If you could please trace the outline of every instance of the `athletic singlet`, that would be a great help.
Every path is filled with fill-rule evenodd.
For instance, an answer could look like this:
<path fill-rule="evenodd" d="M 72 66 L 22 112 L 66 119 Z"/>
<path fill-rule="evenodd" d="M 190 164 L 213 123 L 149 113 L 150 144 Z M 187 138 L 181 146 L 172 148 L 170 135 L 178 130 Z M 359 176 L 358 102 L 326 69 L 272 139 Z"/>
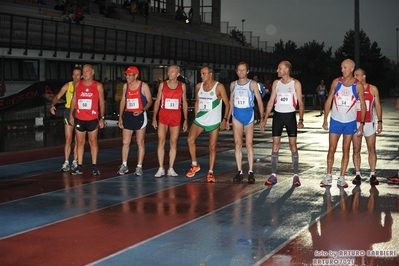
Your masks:
<path fill-rule="evenodd" d="M 366 105 L 366 114 L 364 122 L 373 122 L 374 104 L 375 97 L 373 95 L 370 90 L 370 85 L 369 83 L 367 87 L 364 91 L 364 97 Z M 361 109 L 360 102 L 358 99 L 357 104 L 357 116 L 356 118 L 357 122 L 362 122 L 361 115 Z"/>
<path fill-rule="evenodd" d="M 209 128 L 218 127 L 221 121 L 222 101 L 217 97 L 216 90 L 218 83 L 217 81 L 209 92 L 205 92 L 203 88 L 203 84 L 202 82 L 198 94 L 198 108 L 194 122 L 199 126 L 206 128 L 209 127 Z"/>
<path fill-rule="evenodd" d="M 76 89 L 76 118 L 83 121 L 88 121 L 98 119 L 99 98 L 98 85 L 97 81 L 93 81 L 91 85 L 88 86 L 84 85 L 84 81 L 82 79 L 78 85 Z"/>
<path fill-rule="evenodd" d="M 251 90 L 250 85 L 252 80 L 249 80 L 248 82 L 242 85 L 237 83 L 239 82 L 235 80 L 235 84 L 234 87 L 232 91 L 233 95 L 233 103 L 234 109 L 248 109 L 248 108 L 252 109 L 254 106 L 254 92 Z"/>
<path fill-rule="evenodd" d="M 71 80 L 68 84 L 68 88 L 65 95 L 66 97 L 66 101 L 65 106 L 66 108 L 70 108 L 71 101 L 73 96 L 74 90 L 74 86 L 72 81 Z"/>
<path fill-rule="evenodd" d="M 298 98 L 297 100 L 297 94 L 295 90 L 294 83 L 295 85 L 295 79 L 293 79 L 289 82 L 286 84 L 282 84 L 281 79 L 277 81 L 276 92 L 276 98 L 274 101 L 274 106 L 276 111 L 282 113 L 288 113 L 295 112 L 296 110 Z"/>
<path fill-rule="evenodd" d="M 166 81 L 164 81 L 162 93 L 161 104 L 160 102 L 161 108 L 161 109 L 170 110 L 180 110 L 181 108 L 181 101 L 183 92 L 182 87 L 182 83 L 178 81 L 178 85 L 177 85 L 176 89 L 170 89 L 168 86 Z"/>
<path fill-rule="evenodd" d="M 320 84 L 320 87 L 318 91 L 318 95 L 325 95 L 326 94 L 326 90 L 325 85 L 321 86 Z"/>
<path fill-rule="evenodd" d="M 129 88 L 129 84 L 127 82 L 127 89 L 126 87 L 125 98 L 126 102 L 125 107 L 125 112 L 137 112 L 143 110 L 143 108 L 147 103 L 146 97 L 143 95 L 142 90 L 142 81 L 141 81 L 138 87 L 134 90 Z"/>
<path fill-rule="evenodd" d="M 336 89 L 335 87 L 332 109 L 331 116 L 334 120 L 345 123 L 355 121 L 357 112 L 356 108 L 356 104 L 358 97 L 356 90 L 356 85 L 359 80 L 355 80 L 353 84 L 349 86 L 345 86 L 342 82 L 342 76 L 338 82 Z"/>

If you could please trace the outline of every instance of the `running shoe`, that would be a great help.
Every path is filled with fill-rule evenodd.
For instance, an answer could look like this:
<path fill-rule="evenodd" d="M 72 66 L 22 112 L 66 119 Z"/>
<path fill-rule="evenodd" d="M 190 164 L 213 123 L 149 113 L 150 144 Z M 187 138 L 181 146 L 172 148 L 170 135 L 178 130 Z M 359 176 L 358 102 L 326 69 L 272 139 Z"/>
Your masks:
<path fill-rule="evenodd" d="M 70 169 L 70 167 L 69 162 L 65 161 L 63 165 L 62 166 L 61 170 L 59 171 L 64 172 L 71 170 Z"/>
<path fill-rule="evenodd" d="M 347 188 L 348 186 L 347 182 L 345 182 L 345 178 L 341 176 L 340 176 L 337 181 L 337 185 L 344 188 Z"/>
<path fill-rule="evenodd" d="M 251 170 L 248 174 L 248 184 L 254 184 L 255 182 L 254 174 Z"/>
<path fill-rule="evenodd" d="M 92 169 L 92 174 L 95 175 L 100 175 L 100 172 L 95 164 L 94 166 L 93 164 Z"/>
<path fill-rule="evenodd" d="M 164 168 L 159 168 L 155 175 L 153 175 L 157 178 L 159 178 L 163 176 L 164 174 L 165 176 L 165 172 Z"/>
<path fill-rule="evenodd" d="M 397 173 L 396 175 L 391 177 L 387 177 L 388 181 L 392 182 L 393 183 L 399 183 L 399 176 Z"/>
<path fill-rule="evenodd" d="M 82 166 L 78 165 L 74 170 L 73 169 L 71 173 L 72 175 L 83 174 Z"/>
<path fill-rule="evenodd" d="M 265 182 L 265 185 L 273 185 L 277 183 L 277 177 L 273 174 L 271 175 L 270 176 Z"/>
<path fill-rule="evenodd" d="M 123 175 L 129 172 L 129 170 L 127 166 L 128 165 L 122 165 L 124 164 L 120 165 L 119 169 L 117 173 L 117 175 Z"/>
<path fill-rule="evenodd" d="M 169 168 L 167 172 L 167 175 L 173 177 L 177 177 L 178 175 L 174 170 L 173 168 Z"/>
<path fill-rule="evenodd" d="M 210 183 L 214 183 L 215 182 L 215 178 L 213 174 L 213 172 L 208 172 L 207 177 L 207 181 Z"/>
<path fill-rule="evenodd" d="M 370 184 L 373 185 L 379 185 L 379 180 L 375 177 L 377 176 L 373 175 L 370 177 Z"/>
<path fill-rule="evenodd" d="M 142 167 L 136 167 L 135 175 L 140 176 L 144 175 L 143 174 L 143 172 Z"/>
<path fill-rule="evenodd" d="M 320 182 L 320 185 L 321 187 L 330 186 L 332 185 L 332 176 L 329 174 L 327 174 L 325 178 Z"/>
<path fill-rule="evenodd" d="M 78 164 L 76 160 L 73 160 L 71 167 L 71 170 L 73 170 L 77 168 Z"/>
<path fill-rule="evenodd" d="M 297 187 L 301 186 L 301 183 L 298 175 L 294 175 L 293 178 L 293 186 Z"/>
<path fill-rule="evenodd" d="M 199 165 L 194 166 L 196 165 L 191 165 L 191 169 L 189 171 L 186 175 L 186 177 L 191 178 L 195 176 L 195 172 L 196 174 L 200 169 L 200 165 L 198 164 Z"/>
<path fill-rule="evenodd" d="M 241 183 L 243 180 L 243 173 L 240 171 L 238 171 L 238 172 L 233 179 L 233 182 L 236 183 Z"/>
<path fill-rule="evenodd" d="M 360 185 L 361 183 L 361 176 L 357 174 L 355 178 L 353 179 L 352 183 L 355 185 Z"/>

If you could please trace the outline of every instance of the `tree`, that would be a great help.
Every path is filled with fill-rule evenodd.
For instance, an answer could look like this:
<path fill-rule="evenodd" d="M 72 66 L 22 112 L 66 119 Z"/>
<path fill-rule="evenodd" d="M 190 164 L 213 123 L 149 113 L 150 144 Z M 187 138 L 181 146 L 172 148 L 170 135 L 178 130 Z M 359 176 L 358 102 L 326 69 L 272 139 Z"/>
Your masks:
<path fill-rule="evenodd" d="M 387 78 L 386 73 L 387 73 L 386 64 L 386 57 L 381 55 L 381 48 L 379 47 L 377 42 L 371 42 L 369 38 L 362 29 L 359 33 L 360 61 L 360 65 L 355 68 L 361 67 L 360 68 L 364 69 L 367 74 L 367 81 L 374 84 L 378 86 L 378 88 L 382 80 Z M 335 51 L 335 56 L 339 63 L 348 58 L 354 59 L 354 37 L 355 33 L 354 30 L 349 30 L 346 34 L 344 38 L 343 45 Z"/>
<path fill-rule="evenodd" d="M 300 57 L 298 68 L 301 69 L 301 81 L 303 85 L 304 91 L 310 93 L 314 93 L 315 89 L 320 82 L 320 80 L 324 80 L 327 85 L 333 78 L 330 70 L 332 66 L 332 47 L 325 49 L 324 42 L 320 44 L 313 40 L 313 41 L 306 43 L 298 49 Z"/>
<path fill-rule="evenodd" d="M 242 34 L 244 33 L 238 30 L 234 29 L 232 30 L 231 30 L 229 34 L 230 38 L 231 38 L 238 41 L 239 42 L 240 42 L 244 47 L 246 43 L 246 38 L 244 34 Z"/>

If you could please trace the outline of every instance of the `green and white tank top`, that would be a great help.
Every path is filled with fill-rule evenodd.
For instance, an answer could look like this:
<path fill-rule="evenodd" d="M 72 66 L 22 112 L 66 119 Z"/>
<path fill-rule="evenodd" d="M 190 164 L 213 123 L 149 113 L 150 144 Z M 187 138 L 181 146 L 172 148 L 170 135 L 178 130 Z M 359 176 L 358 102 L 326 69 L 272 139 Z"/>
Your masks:
<path fill-rule="evenodd" d="M 194 123 L 199 126 L 203 128 L 207 133 L 221 126 L 220 125 L 222 113 L 222 101 L 217 98 L 216 90 L 218 83 L 217 81 L 209 92 L 205 92 L 203 88 L 203 82 L 198 92 L 198 107 Z"/>

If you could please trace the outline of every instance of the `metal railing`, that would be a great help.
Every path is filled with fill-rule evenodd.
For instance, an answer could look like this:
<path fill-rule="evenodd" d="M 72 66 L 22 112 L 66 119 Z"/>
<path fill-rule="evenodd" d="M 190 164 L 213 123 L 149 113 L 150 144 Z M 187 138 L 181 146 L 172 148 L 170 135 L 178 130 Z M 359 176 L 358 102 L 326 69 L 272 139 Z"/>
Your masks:
<path fill-rule="evenodd" d="M 242 47 L 231 46 L 199 41 L 138 32 L 126 30 L 89 25 L 79 25 L 62 21 L 0 13 L 0 46 L 8 48 L 8 55 L 12 54 L 14 48 L 25 49 L 25 56 L 29 49 L 40 50 L 39 56 L 45 50 L 53 51 L 54 58 L 59 51 L 65 51 L 68 55 L 72 52 L 80 53 L 81 57 L 85 53 L 91 53 L 93 59 L 95 54 L 114 55 L 116 60 L 116 55 L 123 56 L 126 60 L 128 56 L 139 58 L 156 60 L 161 64 L 174 63 L 181 61 L 194 64 L 218 64 L 222 67 L 228 65 L 234 65 L 240 61 L 246 61 L 254 68 L 264 68 L 271 63 L 271 54 L 263 51 Z"/>

